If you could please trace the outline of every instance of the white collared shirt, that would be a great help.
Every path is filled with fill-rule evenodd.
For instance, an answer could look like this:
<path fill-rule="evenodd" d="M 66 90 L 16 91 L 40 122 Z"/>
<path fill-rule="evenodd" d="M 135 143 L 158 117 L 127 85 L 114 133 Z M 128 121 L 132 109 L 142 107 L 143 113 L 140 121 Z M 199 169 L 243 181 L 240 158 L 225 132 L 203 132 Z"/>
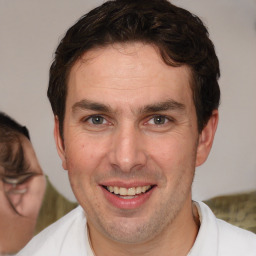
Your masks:
<path fill-rule="evenodd" d="M 256 235 L 248 231 L 236 227 L 216 218 L 208 206 L 201 202 L 195 202 L 200 218 L 201 225 L 195 242 L 188 255 L 189 256 L 256 256 Z M 31 241 L 17 256 L 94 256 L 93 252 L 90 245 L 85 215 L 81 206 L 78 207 L 34 237 Z"/>

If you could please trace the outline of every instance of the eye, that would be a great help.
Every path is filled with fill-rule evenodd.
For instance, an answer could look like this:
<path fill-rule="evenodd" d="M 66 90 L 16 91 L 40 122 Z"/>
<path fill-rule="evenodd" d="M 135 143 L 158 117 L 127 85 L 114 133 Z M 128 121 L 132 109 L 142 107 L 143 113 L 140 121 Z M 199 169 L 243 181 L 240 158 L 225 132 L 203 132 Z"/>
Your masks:
<path fill-rule="evenodd" d="M 160 116 L 154 116 L 154 117 L 150 119 L 148 123 L 151 124 L 158 125 L 162 125 L 168 122 L 169 120 L 168 121 L 167 117 L 159 115 Z"/>
<path fill-rule="evenodd" d="M 92 116 L 87 119 L 85 120 L 92 124 L 98 125 L 105 124 L 106 122 L 105 118 L 104 118 L 101 116 Z"/>
<path fill-rule="evenodd" d="M 111 117 L 103 115 L 98 114 L 94 114 L 92 115 L 88 115 L 88 116 L 81 119 L 82 127 L 84 129 L 90 131 L 104 131 L 113 126 L 113 123 Z"/>

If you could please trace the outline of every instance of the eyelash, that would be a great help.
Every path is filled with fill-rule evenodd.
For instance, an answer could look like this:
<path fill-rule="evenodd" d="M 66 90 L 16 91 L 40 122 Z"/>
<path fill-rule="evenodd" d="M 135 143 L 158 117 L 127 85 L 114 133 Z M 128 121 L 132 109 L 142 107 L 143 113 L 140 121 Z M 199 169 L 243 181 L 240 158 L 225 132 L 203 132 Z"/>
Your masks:
<path fill-rule="evenodd" d="M 146 125 L 154 125 L 159 126 L 157 127 L 163 126 L 169 123 L 169 122 L 173 122 L 175 121 L 171 118 L 164 115 L 153 115 L 148 117 L 146 122 L 143 123 Z M 88 123 L 93 126 L 95 125 L 96 126 L 107 125 L 107 124 L 111 125 L 111 121 L 110 123 L 107 118 L 102 115 L 98 114 L 99 115 L 93 115 L 89 116 L 84 119 L 83 120 L 84 123 Z M 103 123 L 95 123 L 93 122 L 93 118 L 100 118 L 102 122 Z M 162 119 L 164 119 L 164 123 L 158 123 L 160 124 L 155 123 L 155 122 L 157 118 Z M 150 123 L 150 122 L 152 119 L 154 123 Z"/>
<path fill-rule="evenodd" d="M 155 123 L 151 125 L 155 125 L 160 126 L 164 125 L 169 122 L 173 122 L 174 120 L 169 117 L 168 117 L 164 115 L 156 115 L 149 117 L 149 118 L 147 122 L 148 123 L 150 123 L 148 122 L 152 120 L 156 121 L 157 118 L 164 118 L 164 123 L 158 123 L 160 124 Z"/>
<path fill-rule="evenodd" d="M 104 116 L 100 115 L 93 115 L 89 116 L 87 118 L 83 119 L 83 122 L 86 122 L 91 124 L 92 125 L 103 125 L 107 120 Z M 93 120 L 92 122 L 93 118 L 99 118 L 103 120 L 103 123 L 98 124 L 94 123 L 93 124 Z M 89 121 L 91 118 L 91 122 Z"/>

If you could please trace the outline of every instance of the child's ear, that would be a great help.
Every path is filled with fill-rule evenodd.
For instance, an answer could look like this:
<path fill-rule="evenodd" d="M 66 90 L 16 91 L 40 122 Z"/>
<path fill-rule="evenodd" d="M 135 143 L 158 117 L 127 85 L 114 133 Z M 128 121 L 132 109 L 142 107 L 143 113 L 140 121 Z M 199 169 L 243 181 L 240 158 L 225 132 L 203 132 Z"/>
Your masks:
<path fill-rule="evenodd" d="M 55 121 L 54 130 L 54 135 L 57 151 L 59 156 L 60 156 L 62 163 L 62 165 L 63 169 L 67 170 L 67 166 L 65 152 L 64 142 L 62 137 L 60 133 L 59 124 L 59 120 L 57 116 L 55 116 L 54 123 Z"/>
<path fill-rule="evenodd" d="M 203 164 L 206 160 L 210 152 L 213 142 L 218 123 L 219 117 L 219 115 L 218 110 L 214 110 L 210 118 L 200 134 L 198 144 L 197 151 L 196 166 L 199 166 Z"/>

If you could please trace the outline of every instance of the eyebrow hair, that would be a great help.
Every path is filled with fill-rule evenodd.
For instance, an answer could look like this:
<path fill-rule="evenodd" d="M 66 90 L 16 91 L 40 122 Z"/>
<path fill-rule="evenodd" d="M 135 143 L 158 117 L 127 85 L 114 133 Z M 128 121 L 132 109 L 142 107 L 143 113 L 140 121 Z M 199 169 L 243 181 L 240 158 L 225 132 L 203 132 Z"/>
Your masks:
<path fill-rule="evenodd" d="M 140 112 L 142 113 L 157 112 L 171 110 L 175 110 L 181 111 L 185 109 L 185 105 L 174 100 L 170 99 L 168 100 L 154 104 L 147 105 L 141 108 Z"/>
<path fill-rule="evenodd" d="M 105 112 L 107 113 L 112 111 L 110 109 L 107 105 L 95 102 L 89 101 L 91 100 L 84 99 L 80 101 L 75 103 L 72 107 L 72 111 L 74 112 L 78 109 L 91 110 Z"/>
<path fill-rule="evenodd" d="M 185 109 L 185 105 L 174 100 L 170 99 L 162 102 L 158 102 L 154 104 L 151 104 L 141 107 L 138 112 L 143 114 L 153 112 L 157 112 L 170 110 L 181 111 Z M 78 110 L 79 109 L 86 110 L 101 111 L 99 112 L 110 113 L 114 111 L 108 106 L 104 104 L 96 102 L 93 102 L 89 100 L 85 99 L 75 103 L 72 107 L 72 111 L 74 112 Z"/>

